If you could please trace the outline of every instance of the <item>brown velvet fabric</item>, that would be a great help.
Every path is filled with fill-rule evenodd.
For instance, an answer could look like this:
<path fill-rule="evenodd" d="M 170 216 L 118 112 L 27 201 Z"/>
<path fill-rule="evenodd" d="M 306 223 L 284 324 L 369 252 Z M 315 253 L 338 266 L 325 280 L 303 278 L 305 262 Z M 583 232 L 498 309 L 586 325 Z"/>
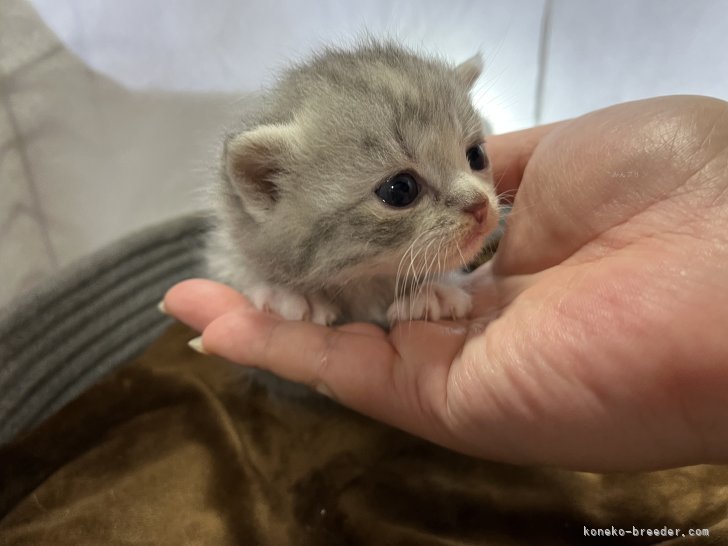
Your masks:
<path fill-rule="evenodd" d="M 240 544 L 287 545 L 358 544 L 424 545 L 481 544 L 495 545 L 648 544 L 728 544 L 728 468 L 703 466 L 651 473 L 600 475 L 541 468 L 523 468 L 466 458 L 360 417 L 325 400 L 281 399 L 269 395 L 264 387 L 250 381 L 242 367 L 192 353 L 184 343 L 194 334 L 178 324 L 169 330 L 144 355 L 100 383 L 35 430 L 0 451 L 0 544 L 54 545 L 117 544 Z M 653 528 L 710 529 L 710 538 L 629 537 L 616 540 L 584 536 L 584 528 Z"/>

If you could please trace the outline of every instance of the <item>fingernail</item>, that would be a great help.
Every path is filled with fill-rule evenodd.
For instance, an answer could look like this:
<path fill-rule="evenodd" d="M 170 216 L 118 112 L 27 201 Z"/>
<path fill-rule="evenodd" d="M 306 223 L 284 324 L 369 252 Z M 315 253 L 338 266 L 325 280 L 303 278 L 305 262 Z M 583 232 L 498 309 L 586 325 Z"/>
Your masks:
<path fill-rule="evenodd" d="M 161 314 L 169 315 L 165 305 L 164 300 L 162 300 L 157 304 L 157 308 Z"/>
<path fill-rule="evenodd" d="M 188 346 L 198 353 L 205 355 L 210 355 L 204 348 L 202 340 L 202 335 L 197 337 L 192 339 L 188 342 Z"/>
<path fill-rule="evenodd" d="M 318 383 L 315 387 L 315 391 L 322 395 L 332 399 L 334 399 L 334 395 L 332 391 L 323 383 Z"/>

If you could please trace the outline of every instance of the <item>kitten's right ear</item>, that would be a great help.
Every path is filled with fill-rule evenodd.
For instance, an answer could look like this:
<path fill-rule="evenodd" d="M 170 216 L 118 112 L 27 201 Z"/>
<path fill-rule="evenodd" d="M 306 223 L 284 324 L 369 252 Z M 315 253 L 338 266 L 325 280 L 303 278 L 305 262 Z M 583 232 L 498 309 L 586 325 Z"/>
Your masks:
<path fill-rule="evenodd" d="M 483 69 L 483 60 L 481 54 L 478 53 L 457 66 L 455 68 L 456 73 L 460 79 L 468 88 L 472 88 L 474 84 L 481 74 Z"/>
<path fill-rule="evenodd" d="M 292 125 L 266 125 L 238 134 L 229 136 L 225 142 L 223 157 L 224 170 L 252 216 L 259 216 L 272 209 L 279 197 L 280 189 L 277 184 L 280 174 L 290 168 L 294 155 L 296 140 L 296 131 Z"/>

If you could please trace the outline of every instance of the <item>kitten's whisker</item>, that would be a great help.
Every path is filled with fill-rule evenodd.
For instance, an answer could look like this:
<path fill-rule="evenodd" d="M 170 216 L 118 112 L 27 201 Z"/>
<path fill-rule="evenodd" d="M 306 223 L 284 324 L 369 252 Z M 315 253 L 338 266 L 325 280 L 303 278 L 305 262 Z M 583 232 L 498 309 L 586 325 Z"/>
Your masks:
<path fill-rule="evenodd" d="M 412 249 L 410 252 L 410 263 L 406 273 L 405 279 L 405 283 L 403 287 L 402 297 L 403 301 L 409 292 L 411 298 L 411 294 L 414 289 L 416 266 L 415 260 L 422 250 L 422 248 L 418 248 L 417 253 L 414 253 Z M 409 283 L 409 290 L 407 287 Z M 412 275 L 409 274 L 412 272 Z M 410 302 L 411 305 L 411 299 Z"/>
<path fill-rule="evenodd" d="M 427 253 L 429 249 L 432 244 L 432 240 L 430 242 L 425 250 L 423 265 L 422 283 L 419 284 L 417 292 L 417 298 L 420 298 L 422 295 L 422 291 L 426 289 L 425 295 L 424 320 L 427 321 L 428 319 L 429 305 L 429 290 L 426 290 L 427 273 L 429 268 L 429 264 L 427 260 Z M 410 320 L 412 320 L 413 311 L 411 309 L 410 316 Z M 414 299 L 412 297 L 411 302 L 411 306 Z"/>
<path fill-rule="evenodd" d="M 410 293 L 414 290 L 416 286 L 419 281 L 419 276 L 417 275 L 418 263 L 417 259 L 420 255 L 425 249 L 425 243 L 418 249 L 416 253 L 410 253 L 411 255 L 410 265 L 407 271 L 407 277 L 410 281 Z M 410 277 L 410 270 L 413 273 Z M 406 290 L 406 284 L 405 287 Z"/>
<path fill-rule="evenodd" d="M 399 295 L 400 282 L 402 282 L 401 274 L 402 274 L 404 262 L 408 254 L 411 254 L 415 244 L 417 243 L 420 238 L 424 236 L 427 232 L 422 232 L 413 240 L 403 254 L 399 262 L 395 278 L 394 299 L 395 309 L 399 309 L 400 296 Z M 406 276 L 402 288 L 402 298 L 404 297 L 404 293 L 406 289 Z"/>
<path fill-rule="evenodd" d="M 443 264 L 440 259 L 440 254 L 442 246 L 445 241 L 444 235 L 440 240 L 438 248 L 438 271 L 437 276 L 440 277 L 443 275 Z M 448 255 L 449 251 L 449 247 L 446 246 L 445 254 L 443 258 L 443 262 L 447 263 Z"/>
<path fill-rule="evenodd" d="M 414 309 L 414 304 L 415 298 L 419 298 L 421 296 L 424 285 L 422 281 L 426 275 L 427 265 L 427 252 L 434 242 L 434 240 L 430 240 L 424 248 L 424 256 L 422 260 L 421 268 L 417 267 L 415 268 L 413 278 L 415 279 L 412 281 L 417 283 L 413 285 L 410 295 L 410 308 L 409 319 L 411 322 Z M 416 270 L 421 269 L 422 277 L 418 271 Z"/>
<path fill-rule="evenodd" d="M 435 255 L 435 259 L 433 262 L 433 267 L 431 268 L 430 279 L 428 282 L 439 279 L 442 275 L 443 266 L 442 259 L 443 259 L 442 252 L 443 243 L 446 241 L 446 237 L 443 233 L 437 240 L 437 247 Z M 447 256 L 447 246 L 445 253 L 445 259 Z"/>
<path fill-rule="evenodd" d="M 428 287 L 429 282 L 431 277 L 431 271 L 436 259 L 438 259 L 438 255 L 436 250 L 431 261 L 427 262 L 423 277 L 422 287 L 420 290 L 420 295 L 422 290 L 426 290 L 425 305 L 425 316 L 424 320 L 428 320 L 429 316 L 429 305 L 430 291 Z M 428 247 L 433 245 L 438 240 L 433 240 Z M 439 246 L 438 249 L 439 252 Z"/>
<path fill-rule="evenodd" d="M 512 189 L 504 190 L 500 192 L 496 196 L 499 201 L 504 197 L 509 197 L 514 196 L 517 194 L 517 190 L 518 189 L 514 188 Z"/>
<path fill-rule="evenodd" d="M 431 289 L 428 285 L 430 284 L 433 277 L 433 271 L 436 262 L 439 270 L 439 253 L 441 248 L 442 236 L 437 240 L 438 245 L 432 260 L 428 265 L 428 268 L 425 275 L 425 282 L 424 284 L 427 288 L 426 297 L 426 307 L 425 320 L 428 320 L 429 316 L 429 301 L 431 293 Z"/>
<path fill-rule="evenodd" d="M 459 244 L 456 240 L 456 248 L 460 256 L 463 267 L 467 269 L 468 265 L 461 250 L 459 246 Z"/>
<path fill-rule="evenodd" d="M 418 273 L 419 263 L 418 259 L 424 250 L 426 252 L 425 240 L 415 253 L 413 247 L 410 251 L 410 264 L 407 271 L 402 292 L 402 298 L 403 300 L 408 293 L 410 297 L 410 304 L 412 304 L 412 299 L 414 296 L 415 291 L 419 282 L 419 277 Z M 412 309 L 410 305 L 410 316 L 409 320 L 411 320 Z M 431 233 L 426 231 L 423 235 L 425 234 L 429 235 Z"/>
<path fill-rule="evenodd" d="M 430 253 L 433 243 L 433 239 L 429 238 L 422 254 L 420 255 L 416 265 L 417 267 L 413 279 L 414 285 L 410 297 L 410 313 L 409 320 L 414 321 L 414 304 L 422 298 L 425 287 L 426 277 L 428 268 L 428 264 L 430 260 Z M 427 320 L 427 305 L 425 305 L 423 320 Z"/>

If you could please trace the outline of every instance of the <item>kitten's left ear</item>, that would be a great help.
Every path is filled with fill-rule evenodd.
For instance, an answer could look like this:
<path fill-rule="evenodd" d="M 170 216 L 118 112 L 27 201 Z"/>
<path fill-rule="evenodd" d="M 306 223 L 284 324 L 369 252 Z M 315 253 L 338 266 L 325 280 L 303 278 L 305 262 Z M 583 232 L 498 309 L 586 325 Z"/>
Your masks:
<path fill-rule="evenodd" d="M 456 66 L 455 70 L 458 76 L 461 80 L 468 88 L 472 88 L 472 87 L 481 74 L 483 69 L 483 62 L 481 54 L 479 52 L 462 63 Z"/>

